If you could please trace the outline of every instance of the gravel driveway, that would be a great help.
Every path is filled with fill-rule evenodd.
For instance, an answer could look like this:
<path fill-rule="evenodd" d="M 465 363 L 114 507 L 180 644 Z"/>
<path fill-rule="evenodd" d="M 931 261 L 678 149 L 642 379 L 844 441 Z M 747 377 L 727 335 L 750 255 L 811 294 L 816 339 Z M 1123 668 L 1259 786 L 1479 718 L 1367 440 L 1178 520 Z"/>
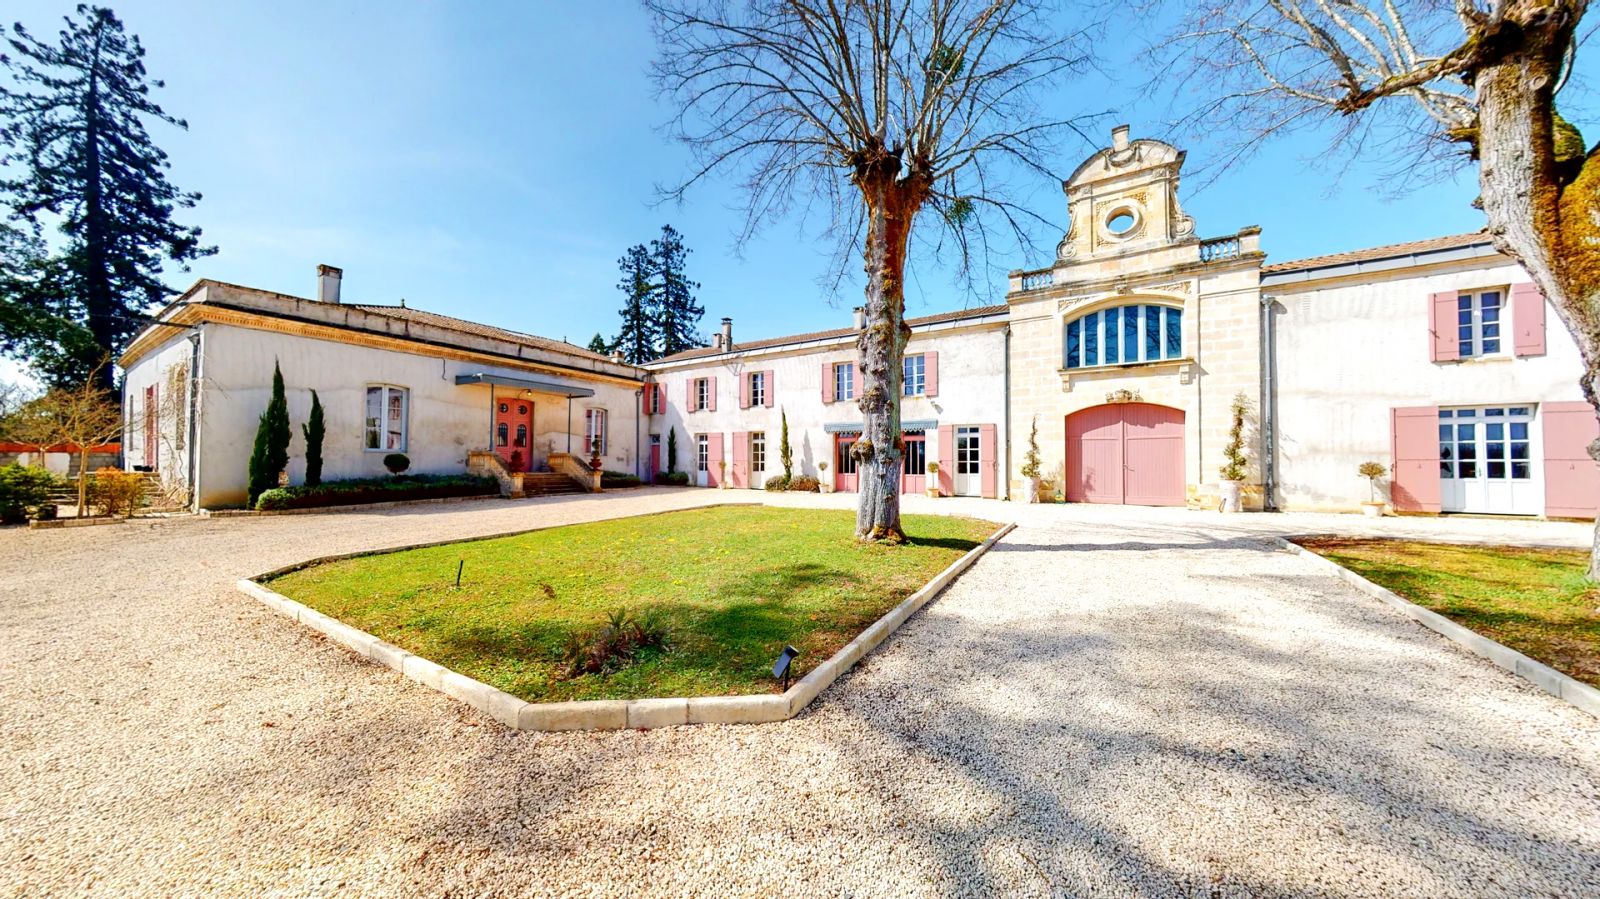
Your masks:
<path fill-rule="evenodd" d="M 1487 540 L 1509 526 L 1466 522 L 1368 522 L 1344 516 L 1243 516 L 939 501 L 935 508 L 1020 519 L 1015 532 L 800 718 L 777 725 L 585 734 L 517 734 L 300 629 L 231 590 L 233 578 L 323 553 L 660 510 L 725 498 L 710 491 L 648 490 L 602 497 L 407 507 L 382 513 L 194 520 L 0 536 L 0 895 L 860 896 L 1073 895 L 1595 895 L 1600 892 L 1600 725 L 1262 541 L 1268 531 L 1435 529 Z M 1581 542 L 1584 528 L 1529 523 L 1510 532 L 1540 542 Z M 782 501 L 847 505 L 847 496 Z"/>

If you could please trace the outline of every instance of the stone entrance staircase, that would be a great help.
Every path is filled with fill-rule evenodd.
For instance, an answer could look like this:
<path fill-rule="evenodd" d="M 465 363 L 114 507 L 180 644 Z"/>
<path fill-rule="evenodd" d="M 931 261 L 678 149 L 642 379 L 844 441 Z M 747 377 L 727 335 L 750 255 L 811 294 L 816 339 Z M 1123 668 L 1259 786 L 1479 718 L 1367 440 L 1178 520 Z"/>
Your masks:
<path fill-rule="evenodd" d="M 565 474 L 552 472 L 548 473 L 531 472 L 522 474 L 522 487 L 524 496 L 540 496 L 588 493 L 585 488 L 572 478 Z"/>
<path fill-rule="evenodd" d="M 573 467 L 564 454 L 552 454 L 552 461 L 561 464 L 561 469 L 551 472 L 510 472 L 496 453 L 485 451 L 472 451 L 469 455 L 468 469 L 474 474 L 492 476 L 499 482 L 502 497 L 517 498 L 599 492 L 599 480 L 598 476 L 581 478 L 567 469 Z M 581 473 L 587 474 L 589 470 L 584 466 Z"/>

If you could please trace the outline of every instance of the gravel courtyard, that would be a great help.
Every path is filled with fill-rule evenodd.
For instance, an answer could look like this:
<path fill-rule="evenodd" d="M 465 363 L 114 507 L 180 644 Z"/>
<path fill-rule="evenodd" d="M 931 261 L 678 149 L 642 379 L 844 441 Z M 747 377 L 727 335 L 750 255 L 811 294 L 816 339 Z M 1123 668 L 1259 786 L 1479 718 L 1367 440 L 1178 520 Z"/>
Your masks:
<path fill-rule="evenodd" d="M 913 499 L 908 510 L 955 511 L 1020 522 L 1014 533 L 798 719 L 776 725 L 583 734 L 518 734 L 314 636 L 232 590 L 233 579 L 315 555 L 677 508 L 730 498 L 714 491 L 650 490 L 594 497 L 404 507 L 375 513 L 143 522 L 115 527 L 0 534 L 0 895 L 437 896 L 1050 896 L 1285 895 L 1572 896 L 1600 894 L 1600 723 L 1479 660 L 1261 539 L 1269 533 L 1342 531 L 1583 545 L 1587 527 L 1550 523 L 1217 514 Z M 852 497 L 777 497 L 784 504 L 847 505 Z"/>

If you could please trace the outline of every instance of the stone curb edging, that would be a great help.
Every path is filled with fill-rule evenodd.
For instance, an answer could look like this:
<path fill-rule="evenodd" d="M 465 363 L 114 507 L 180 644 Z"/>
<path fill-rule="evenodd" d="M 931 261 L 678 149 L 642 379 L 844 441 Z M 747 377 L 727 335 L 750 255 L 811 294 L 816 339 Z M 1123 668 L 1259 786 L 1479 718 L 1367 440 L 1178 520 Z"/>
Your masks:
<path fill-rule="evenodd" d="M 1522 678 L 1558 698 L 1600 719 L 1600 690 L 1573 678 L 1428 609 L 1414 603 L 1331 560 L 1319 555 L 1287 538 L 1275 537 L 1274 541 L 1282 548 L 1306 558 L 1363 592 L 1393 607 L 1416 622 L 1456 643 L 1465 649 Z"/>
<path fill-rule="evenodd" d="M 462 702 L 519 731 L 548 731 L 643 729 L 692 724 L 755 724 L 791 719 L 919 610 L 1017 526 L 1009 522 L 867 628 L 853 640 L 781 694 L 530 703 L 416 655 L 268 589 L 251 577 L 237 580 L 236 589 L 363 656 Z M 256 576 L 264 579 L 327 561 L 374 554 L 361 552 L 310 560 Z M 464 541 L 452 540 L 376 551 L 382 553 Z"/>
<path fill-rule="evenodd" d="M 124 517 L 95 516 L 84 518 L 65 518 L 30 521 L 27 527 L 31 530 L 58 529 L 109 525 L 126 523 L 129 519 Z"/>

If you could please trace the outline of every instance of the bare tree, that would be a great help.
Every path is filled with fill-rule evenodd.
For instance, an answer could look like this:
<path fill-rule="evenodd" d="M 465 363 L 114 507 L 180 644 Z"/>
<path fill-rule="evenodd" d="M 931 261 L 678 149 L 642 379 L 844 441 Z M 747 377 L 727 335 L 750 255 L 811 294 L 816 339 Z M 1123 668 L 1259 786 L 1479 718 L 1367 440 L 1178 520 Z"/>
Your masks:
<path fill-rule="evenodd" d="M 1214 93 L 1193 118 L 1241 130 L 1242 139 L 1256 143 L 1265 135 L 1333 119 L 1343 126 L 1339 135 L 1358 149 L 1370 139 L 1402 135 L 1417 156 L 1448 154 L 1478 164 L 1482 206 L 1494 246 L 1522 264 L 1576 341 L 1583 361 L 1581 390 L 1600 418 L 1600 207 L 1597 202 L 1600 166 L 1576 129 L 1560 117 L 1555 103 L 1571 72 L 1579 43 L 1579 24 L 1587 10 L 1587 0 L 1277 0 L 1246 5 L 1212 0 L 1194 7 L 1174 46 L 1188 63 L 1187 77 L 1203 76 Z M 1589 575 L 1600 580 L 1600 525 L 1598 521 Z M 1600 461 L 1599 439 L 1588 449 Z"/>
<path fill-rule="evenodd" d="M 27 405 L 17 417 L 22 441 L 42 447 L 63 444 L 71 445 L 79 455 L 78 502 L 78 517 L 83 517 L 87 507 L 87 491 L 89 480 L 89 464 L 93 448 L 118 439 L 124 431 L 124 418 L 115 394 L 100 388 L 100 365 L 77 386 L 53 388 Z"/>
<path fill-rule="evenodd" d="M 1007 197 L 1008 172 L 1048 175 L 1046 161 L 1074 121 L 1041 115 L 1037 91 L 1087 63 L 1077 34 L 1066 34 L 1042 1 L 1015 0 L 648 0 L 660 52 L 652 73 L 660 90 L 680 110 L 672 124 L 697 155 L 697 170 L 668 194 L 676 196 L 713 173 L 736 170 L 746 192 L 744 239 L 795 204 L 825 203 L 835 234 L 864 248 L 866 326 L 858 339 L 863 434 L 852 450 L 860 472 L 859 540 L 903 540 L 898 501 L 902 447 L 900 414 L 903 352 L 908 339 L 903 286 L 913 225 L 920 210 L 931 206 L 960 256 L 960 271 L 971 272 L 970 260 L 987 254 L 991 233 L 1028 243 L 1026 227 L 1035 217 Z"/>

